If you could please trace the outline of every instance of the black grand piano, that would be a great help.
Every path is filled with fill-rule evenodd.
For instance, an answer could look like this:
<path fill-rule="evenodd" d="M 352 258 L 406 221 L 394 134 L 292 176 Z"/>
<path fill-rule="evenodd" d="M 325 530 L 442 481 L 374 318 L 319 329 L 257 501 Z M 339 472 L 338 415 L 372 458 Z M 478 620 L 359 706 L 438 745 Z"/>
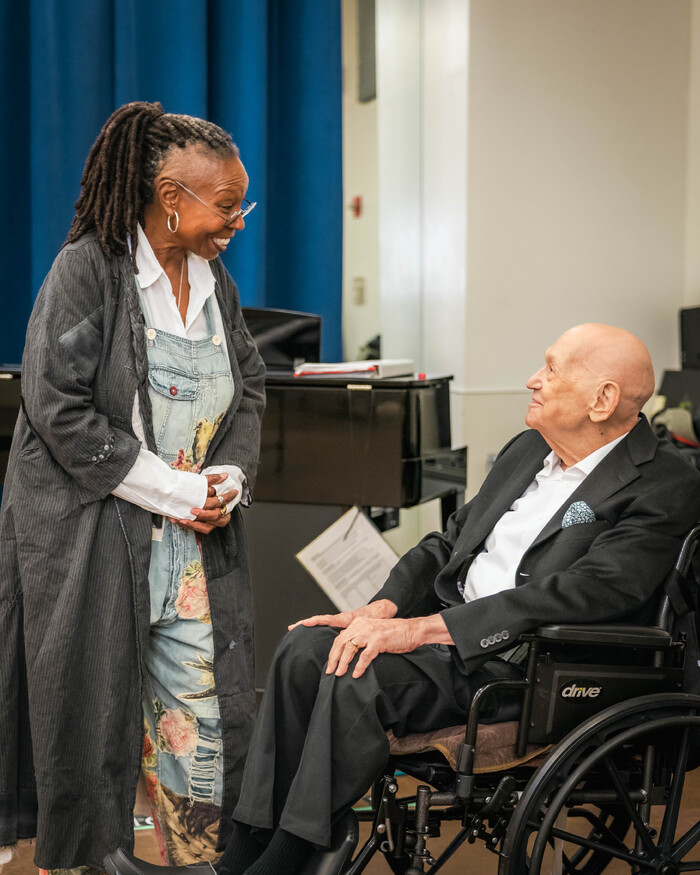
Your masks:
<path fill-rule="evenodd" d="M 361 506 L 381 529 L 398 524 L 398 511 L 439 498 L 444 519 L 459 505 L 466 485 L 466 448 L 451 449 L 449 376 L 408 377 L 368 381 L 361 377 L 293 377 L 292 372 L 295 359 L 319 360 L 320 318 L 309 314 L 247 309 L 246 319 L 269 369 L 266 379 L 267 405 L 262 428 L 260 464 L 254 504 L 244 515 L 249 544 L 255 603 L 257 686 L 262 687 L 274 647 L 290 622 L 315 613 L 335 612 L 336 608 L 294 557 L 298 552 L 353 505 Z M 0 474 L 4 477 L 13 426 L 19 409 L 20 367 L 0 367 Z"/>

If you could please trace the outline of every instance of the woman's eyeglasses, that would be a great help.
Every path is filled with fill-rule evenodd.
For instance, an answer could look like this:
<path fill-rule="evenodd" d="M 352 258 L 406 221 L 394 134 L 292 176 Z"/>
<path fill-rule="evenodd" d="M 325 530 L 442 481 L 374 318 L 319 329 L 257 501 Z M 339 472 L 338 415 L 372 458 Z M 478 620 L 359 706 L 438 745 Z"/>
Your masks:
<path fill-rule="evenodd" d="M 224 227 L 231 227 L 239 217 L 243 218 L 249 214 L 256 206 L 256 202 L 251 202 L 244 198 L 241 203 L 242 208 L 227 216 L 222 215 L 221 212 L 203 200 L 186 186 L 178 180 L 172 180 L 185 191 L 217 215 L 224 223 Z"/>

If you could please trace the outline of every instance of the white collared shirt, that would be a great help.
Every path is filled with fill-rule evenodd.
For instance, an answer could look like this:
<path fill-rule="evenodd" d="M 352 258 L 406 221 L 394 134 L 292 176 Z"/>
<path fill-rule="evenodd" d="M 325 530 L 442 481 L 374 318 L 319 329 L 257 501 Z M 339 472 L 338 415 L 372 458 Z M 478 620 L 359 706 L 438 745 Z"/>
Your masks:
<path fill-rule="evenodd" d="M 627 435 L 622 435 L 592 453 L 566 470 L 562 469 L 560 459 L 552 450 L 544 460 L 543 466 L 533 481 L 496 524 L 486 539 L 483 551 L 478 554 L 470 566 L 464 583 L 463 598 L 467 602 L 514 587 L 516 582 L 515 576 L 524 554 L 555 513 L 601 461 Z"/>
<path fill-rule="evenodd" d="M 142 446 L 134 464 L 122 482 L 113 490 L 113 494 L 152 512 L 179 519 L 195 519 L 190 508 L 201 508 L 206 500 L 208 485 L 205 474 L 227 473 L 227 479 L 215 487 L 217 495 L 237 488 L 239 496 L 227 506 L 231 510 L 244 493 L 245 476 L 238 466 L 218 466 L 206 468 L 201 474 L 174 469 L 146 448 L 139 402 L 136 394 L 132 411 L 132 427 Z M 215 280 L 208 262 L 193 253 L 187 253 L 187 260 L 190 295 L 185 324 L 179 314 L 170 281 L 155 255 L 148 239 L 139 224 L 136 260 L 139 272 L 136 277 L 141 289 L 146 324 L 162 331 L 191 340 L 201 340 L 207 337 L 206 317 L 203 310 L 206 300 L 211 296 L 216 332 L 221 337 L 225 350 L 225 335 L 219 307 L 214 293 Z"/>

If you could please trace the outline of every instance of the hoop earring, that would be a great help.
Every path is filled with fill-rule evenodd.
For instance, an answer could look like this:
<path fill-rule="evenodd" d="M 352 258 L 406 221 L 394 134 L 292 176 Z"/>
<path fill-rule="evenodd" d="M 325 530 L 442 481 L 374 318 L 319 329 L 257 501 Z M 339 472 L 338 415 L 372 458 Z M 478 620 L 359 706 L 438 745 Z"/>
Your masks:
<path fill-rule="evenodd" d="M 176 233 L 179 227 L 179 216 L 177 212 L 178 211 L 174 211 L 173 215 L 168 215 L 167 220 L 167 224 L 168 230 L 172 233 Z M 171 220 L 174 214 L 175 220 L 175 228 L 171 227 Z"/>

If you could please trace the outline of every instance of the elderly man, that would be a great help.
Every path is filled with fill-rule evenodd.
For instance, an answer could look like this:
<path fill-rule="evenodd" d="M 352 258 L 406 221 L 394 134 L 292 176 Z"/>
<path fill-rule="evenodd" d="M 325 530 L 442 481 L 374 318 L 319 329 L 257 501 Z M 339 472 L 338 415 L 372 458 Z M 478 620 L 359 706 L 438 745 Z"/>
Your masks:
<path fill-rule="evenodd" d="M 515 437 L 502 451 L 477 496 L 450 518 L 446 532 L 430 534 L 400 560 L 373 601 L 359 610 L 305 619 L 294 625 L 277 650 L 245 770 L 233 837 L 215 870 L 222 873 L 258 875 L 296 872 L 314 845 L 328 845 L 333 816 L 346 809 L 365 791 L 388 757 L 387 729 L 399 736 L 439 728 L 463 721 L 475 687 L 489 678 L 518 670 L 497 658 L 522 634 L 546 622 L 648 622 L 653 611 L 655 591 L 674 561 L 684 535 L 700 516 L 700 477 L 669 446 L 658 442 L 640 411 L 655 387 L 649 352 L 637 338 L 622 329 L 590 323 L 567 331 L 546 353 L 544 366 L 526 382 L 533 395 L 525 421 L 531 429 Z M 143 873 L 157 870 L 119 851 L 110 872 Z M 205 866 L 172 871 L 211 873 Z"/>

